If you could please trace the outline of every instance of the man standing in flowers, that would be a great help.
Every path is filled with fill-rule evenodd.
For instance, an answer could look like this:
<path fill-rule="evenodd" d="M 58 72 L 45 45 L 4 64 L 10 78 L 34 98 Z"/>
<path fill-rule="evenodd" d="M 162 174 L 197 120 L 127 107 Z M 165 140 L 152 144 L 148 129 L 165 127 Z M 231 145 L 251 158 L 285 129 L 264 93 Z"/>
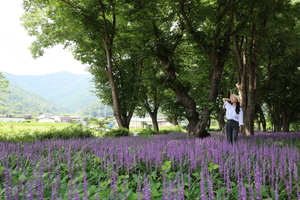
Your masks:
<path fill-rule="evenodd" d="M 226 135 L 228 142 L 232 143 L 237 141 L 238 133 L 241 132 L 242 132 L 243 120 L 243 113 L 242 109 L 240 105 L 240 99 L 237 95 L 233 94 L 231 94 L 230 97 L 230 99 L 227 98 L 223 98 L 224 106 L 226 110 L 226 116 L 227 120 L 226 125 Z M 231 104 L 229 103 L 230 101 L 231 103 Z"/>

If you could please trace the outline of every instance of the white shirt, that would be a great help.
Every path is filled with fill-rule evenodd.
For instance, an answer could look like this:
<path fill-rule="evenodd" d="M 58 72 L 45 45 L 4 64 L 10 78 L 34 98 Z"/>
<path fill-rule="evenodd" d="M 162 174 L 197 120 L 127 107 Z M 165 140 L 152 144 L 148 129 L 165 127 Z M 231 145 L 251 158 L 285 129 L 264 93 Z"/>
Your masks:
<path fill-rule="evenodd" d="M 233 120 L 239 122 L 239 126 L 243 125 L 243 112 L 241 107 L 240 106 L 240 111 L 238 115 L 236 112 L 236 107 L 233 107 L 230 103 L 226 102 L 225 101 L 224 105 L 226 109 L 226 116 L 227 120 Z"/>

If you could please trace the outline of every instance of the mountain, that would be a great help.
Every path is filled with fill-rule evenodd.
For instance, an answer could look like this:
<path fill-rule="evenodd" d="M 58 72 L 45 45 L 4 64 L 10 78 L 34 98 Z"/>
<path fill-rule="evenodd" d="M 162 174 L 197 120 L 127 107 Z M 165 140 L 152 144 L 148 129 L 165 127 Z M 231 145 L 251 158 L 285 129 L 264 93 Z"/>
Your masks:
<path fill-rule="evenodd" d="M 88 90 L 94 89 L 91 80 L 93 76 L 86 74 L 83 75 L 73 74 L 69 72 L 60 72 L 51 74 L 39 75 L 16 75 L 8 73 L 3 72 L 3 74 L 7 80 L 16 85 L 24 89 L 37 94 L 50 101 L 62 107 L 68 108 L 74 112 L 77 112 L 81 110 L 85 107 L 100 100 Z"/>
<path fill-rule="evenodd" d="M 38 115 L 42 113 L 54 113 L 52 114 L 70 113 L 72 109 L 64 108 L 46 99 L 39 95 L 32 92 L 26 90 L 12 83 L 10 83 L 8 88 L 7 89 L 8 93 L 3 93 L 2 92 L 1 97 L 4 101 L 0 101 L 0 113 L 3 114 L 27 114 Z"/>

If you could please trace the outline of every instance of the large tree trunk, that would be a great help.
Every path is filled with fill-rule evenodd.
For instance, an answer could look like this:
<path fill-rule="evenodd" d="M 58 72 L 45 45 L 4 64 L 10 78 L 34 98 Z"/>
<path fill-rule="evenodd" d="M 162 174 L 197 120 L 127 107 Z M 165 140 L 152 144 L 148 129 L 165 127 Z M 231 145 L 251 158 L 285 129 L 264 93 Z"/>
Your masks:
<path fill-rule="evenodd" d="M 254 133 L 255 106 L 256 102 L 255 95 L 257 83 L 257 69 L 258 67 L 256 61 L 256 54 L 252 52 L 250 53 L 250 57 L 251 58 L 247 59 L 246 45 L 250 45 L 252 48 L 249 49 L 254 49 L 254 40 L 249 42 L 246 37 L 241 37 L 241 45 L 238 45 L 238 39 L 236 35 L 234 35 L 233 40 L 235 52 L 239 69 L 238 80 L 237 86 L 239 93 L 240 98 L 241 96 L 241 104 L 243 111 L 244 115 L 245 135 L 253 135 Z M 249 70 L 248 87 L 248 93 L 247 90 L 247 69 Z"/>
<path fill-rule="evenodd" d="M 281 117 L 279 113 L 275 113 L 274 115 L 273 113 L 273 119 L 274 131 L 276 132 L 280 132 L 281 130 L 282 125 L 282 121 Z"/>
<path fill-rule="evenodd" d="M 175 68 L 167 56 L 159 55 L 158 57 L 166 73 L 167 79 L 171 83 L 171 88 L 174 92 L 180 104 L 184 107 L 187 117 L 187 119 L 189 123 L 187 127 L 187 130 L 190 136 L 196 136 L 201 138 L 209 136 L 209 134 L 208 133 L 204 131 L 200 132 L 200 129 L 196 126 L 199 122 L 199 115 L 197 111 L 196 110 L 196 105 L 194 100 L 190 97 L 188 91 L 189 93 L 188 88 L 184 87 L 177 79 L 175 71 Z M 205 125 L 204 129 L 205 131 L 206 124 L 205 122 L 204 127 Z M 208 115 L 207 120 L 210 119 Z"/>
<path fill-rule="evenodd" d="M 127 127 L 126 124 L 126 117 L 123 116 L 122 118 L 119 105 L 119 99 L 116 85 L 114 81 L 113 72 L 112 68 L 113 68 L 112 60 L 111 51 L 107 42 L 107 40 L 103 39 L 104 44 L 106 52 L 107 64 L 106 72 L 108 77 L 112 93 L 113 106 L 114 112 L 114 116 L 117 121 L 117 123 L 120 128 L 125 127 L 125 128 L 129 128 L 129 124 Z"/>
<path fill-rule="evenodd" d="M 117 121 L 118 126 L 121 128 L 125 128 L 129 129 L 130 122 L 133 115 L 133 113 L 134 109 L 129 111 L 125 114 L 121 113 L 120 105 L 119 101 L 118 90 L 114 80 L 113 69 L 112 57 L 112 53 L 106 40 L 104 38 L 103 41 L 105 45 L 105 46 L 107 61 L 107 66 L 106 71 L 109 81 L 112 93 L 113 106 L 114 112 L 114 116 Z M 139 76 L 140 76 L 142 64 L 140 62 L 139 69 Z M 139 88 L 135 89 L 138 90 L 135 92 L 138 92 Z"/>
<path fill-rule="evenodd" d="M 290 118 L 287 114 L 283 114 L 282 117 L 282 127 L 284 132 L 289 132 L 290 122 Z"/>
<path fill-rule="evenodd" d="M 256 105 L 255 96 L 256 87 L 255 89 L 256 82 L 255 81 L 256 77 L 255 72 L 255 64 L 251 66 L 250 67 L 249 82 L 248 101 L 246 113 L 244 115 L 245 121 L 244 119 L 245 125 L 245 134 L 248 135 L 253 135 L 254 133 L 254 128 L 255 110 L 255 103 Z"/>
<path fill-rule="evenodd" d="M 225 132 L 225 126 L 226 124 L 224 119 L 225 115 L 225 111 L 223 107 L 222 106 L 219 110 L 218 115 L 218 120 L 217 120 L 219 125 L 219 129 L 221 132 Z"/>
<path fill-rule="evenodd" d="M 222 75 L 225 62 L 224 59 L 226 56 L 228 51 L 229 37 L 225 37 L 225 42 L 223 43 L 225 43 L 223 47 L 217 47 L 218 50 L 215 52 L 210 56 L 210 60 L 213 66 L 213 71 L 208 98 L 208 102 L 212 104 L 216 102 L 218 95 L 218 88 L 219 88 Z M 197 124 L 198 128 L 198 132 L 199 136 L 198 137 L 201 135 L 209 135 L 209 134 L 206 130 L 207 124 L 210 117 L 212 111 L 212 107 L 207 107 L 202 110 L 202 114 L 199 123 Z M 216 43 L 218 42 L 214 42 L 214 44 Z M 228 41 L 226 41 L 227 38 Z"/>
<path fill-rule="evenodd" d="M 216 16 L 217 20 L 215 23 L 215 31 L 214 35 L 208 37 L 212 37 L 212 40 L 209 42 L 205 40 L 193 25 L 193 24 L 190 20 L 189 16 L 185 9 L 185 6 L 183 2 L 178 2 L 181 13 L 185 21 L 190 33 L 194 39 L 194 40 L 202 50 L 208 57 L 211 64 L 213 70 L 210 85 L 210 90 L 208 96 L 208 104 L 214 104 L 218 96 L 218 88 L 219 88 L 225 62 L 226 62 L 226 58 L 229 53 L 230 36 L 234 25 L 233 20 L 233 14 L 230 10 L 234 4 L 230 4 L 230 1 L 226 1 L 226 2 L 218 4 L 217 7 L 218 11 L 222 10 L 222 12 L 216 12 Z M 197 127 L 194 128 L 196 136 L 200 137 L 204 137 L 210 135 L 206 130 L 207 124 L 211 114 L 212 110 L 212 106 L 210 105 L 208 107 L 204 107 L 202 111 L 200 121 L 197 123 Z M 229 14 L 230 19 L 227 23 L 226 30 L 223 29 L 223 20 L 226 21 Z M 226 16 L 226 19 L 223 17 Z"/>
<path fill-rule="evenodd" d="M 151 118 L 154 130 L 155 131 L 157 131 L 158 133 L 159 129 L 158 123 L 157 119 L 158 107 L 155 107 L 153 112 L 148 112 Z"/>

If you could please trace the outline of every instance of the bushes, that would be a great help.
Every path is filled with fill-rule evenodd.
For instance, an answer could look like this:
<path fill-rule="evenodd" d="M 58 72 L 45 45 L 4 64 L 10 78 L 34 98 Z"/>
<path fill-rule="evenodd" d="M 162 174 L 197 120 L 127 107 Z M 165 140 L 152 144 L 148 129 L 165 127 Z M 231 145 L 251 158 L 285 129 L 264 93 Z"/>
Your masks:
<path fill-rule="evenodd" d="M 128 129 L 125 128 L 113 129 L 107 132 L 106 130 L 89 128 L 85 126 L 81 125 L 74 125 L 76 124 L 70 125 L 60 124 L 53 126 L 53 124 L 49 124 L 45 129 L 44 124 L 32 124 L 24 129 L 19 129 L 19 126 L 16 125 L 11 128 L 6 128 L 10 125 L 5 123 L 5 127 L 0 122 L 0 141 L 17 142 L 33 142 L 37 140 L 43 141 L 53 139 L 67 139 L 78 138 L 101 137 L 105 136 L 108 137 L 118 137 L 127 136 L 131 135 Z M 150 128 L 140 129 L 137 133 L 137 135 L 145 136 L 158 135 L 163 135 L 167 134 L 171 132 L 184 132 L 181 126 L 176 126 L 171 129 L 162 129 L 158 132 Z"/>
<path fill-rule="evenodd" d="M 158 131 L 159 132 L 153 130 L 149 128 L 145 129 L 143 129 L 140 131 L 139 131 L 138 135 L 165 135 L 171 132 L 185 132 L 184 129 L 184 127 L 182 126 L 176 126 L 172 129 L 162 129 Z"/>
<path fill-rule="evenodd" d="M 129 136 L 129 130 L 125 128 L 121 128 L 117 129 L 111 129 L 110 131 L 106 132 L 104 136 L 109 137 L 116 137 Z"/>
<path fill-rule="evenodd" d="M 158 132 L 151 129 L 144 129 L 137 134 L 139 135 L 149 135 L 160 134 Z"/>
<path fill-rule="evenodd" d="M 17 142 L 33 142 L 37 140 L 41 140 L 41 141 L 45 140 L 54 139 L 63 139 L 82 138 L 86 138 L 93 137 L 93 133 L 92 129 L 90 129 L 84 126 L 80 125 L 72 125 L 62 129 L 58 129 L 54 127 L 52 127 L 48 130 L 40 131 L 42 130 L 25 130 L 13 131 L 0 134 L 0 141 Z"/>
<path fill-rule="evenodd" d="M 38 134 L 37 138 L 38 140 L 57 139 L 63 139 L 80 138 L 84 138 L 93 137 L 93 133 L 91 129 L 88 128 L 81 125 L 72 125 L 74 126 L 70 126 L 63 129 L 59 129 L 51 128 L 50 130 L 43 132 L 45 133 Z"/>

